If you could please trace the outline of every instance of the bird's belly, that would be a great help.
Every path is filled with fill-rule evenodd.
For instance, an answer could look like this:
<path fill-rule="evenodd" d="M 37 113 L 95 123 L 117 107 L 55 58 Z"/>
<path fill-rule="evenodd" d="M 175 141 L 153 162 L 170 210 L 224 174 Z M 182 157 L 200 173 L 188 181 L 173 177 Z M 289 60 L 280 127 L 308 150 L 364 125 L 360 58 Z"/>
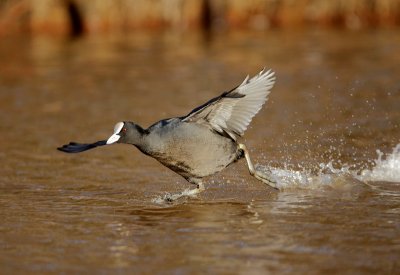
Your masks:
<path fill-rule="evenodd" d="M 160 153 L 152 156 L 155 158 L 161 163 L 172 170 L 186 178 L 196 177 L 201 178 L 213 174 L 222 170 L 237 159 L 237 145 L 232 141 L 223 137 L 219 138 L 209 139 L 199 139 L 183 142 L 169 142 Z"/>

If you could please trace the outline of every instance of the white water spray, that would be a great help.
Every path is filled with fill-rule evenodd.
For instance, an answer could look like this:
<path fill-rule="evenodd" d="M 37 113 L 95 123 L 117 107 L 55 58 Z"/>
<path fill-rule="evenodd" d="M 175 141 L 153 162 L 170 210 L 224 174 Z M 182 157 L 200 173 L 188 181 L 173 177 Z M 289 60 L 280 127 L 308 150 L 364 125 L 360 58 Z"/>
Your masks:
<path fill-rule="evenodd" d="M 400 143 L 393 149 L 392 153 L 388 154 L 383 160 L 383 153 L 379 150 L 377 150 L 378 155 L 378 159 L 374 161 L 376 165 L 370 170 L 367 169 L 362 171 L 360 176 L 358 176 L 359 179 L 365 181 L 375 181 L 400 182 Z"/>
<path fill-rule="evenodd" d="M 313 173 L 308 170 L 297 171 L 286 168 L 283 169 L 263 166 L 259 164 L 258 169 L 269 171 L 277 182 L 277 186 L 281 189 L 294 188 L 304 188 L 309 189 L 318 188 L 325 185 L 331 185 L 336 182 L 341 181 L 345 182 L 351 180 L 366 182 L 373 181 L 400 182 L 400 143 L 393 149 L 392 153 L 388 154 L 384 158 L 384 154 L 378 149 L 378 158 L 372 162 L 375 164 L 372 168 L 359 171 L 351 170 L 349 165 L 344 164 L 339 168 L 334 168 L 331 161 L 327 163 L 321 163 L 319 166 L 319 173 Z"/>

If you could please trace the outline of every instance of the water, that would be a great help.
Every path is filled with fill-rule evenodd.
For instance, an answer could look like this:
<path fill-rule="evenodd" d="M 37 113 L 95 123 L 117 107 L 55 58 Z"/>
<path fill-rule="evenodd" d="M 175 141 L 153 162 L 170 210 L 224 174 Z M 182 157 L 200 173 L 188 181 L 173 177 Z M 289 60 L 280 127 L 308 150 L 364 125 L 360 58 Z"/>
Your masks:
<path fill-rule="evenodd" d="M 197 34 L 140 34 L 110 37 L 91 37 L 70 41 L 40 37 L 29 39 L 4 39 L 0 45 L 0 139 L 2 146 L 0 154 L 0 261 L 1 273 L 101 272 L 182 274 L 197 273 L 293 273 L 298 274 L 329 273 L 397 273 L 400 255 L 400 111 L 400 88 L 398 78 L 400 71 L 400 38 L 397 30 L 375 30 L 362 32 L 316 31 L 218 34 L 207 37 Z M 157 204 L 157 198 L 191 187 L 183 179 L 133 148 L 121 145 L 108 146 L 76 155 L 63 154 L 54 149 L 69 141 L 92 142 L 110 137 L 115 122 L 130 119 L 145 127 L 162 118 L 183 115 L 210 98 L 240 83 L 246 75 L 257 73 L 264 65 L 276 70 L 277 82 L 267 104 L 254 119 L 243 140 L 260 169 L 269 169 L 283 191 L 276 192 L 249 176 L 244 161 L 238 162 L 221 173 L 205 180 L 206 190 L 196 198 L 180 200 L 171 204 Z"/>

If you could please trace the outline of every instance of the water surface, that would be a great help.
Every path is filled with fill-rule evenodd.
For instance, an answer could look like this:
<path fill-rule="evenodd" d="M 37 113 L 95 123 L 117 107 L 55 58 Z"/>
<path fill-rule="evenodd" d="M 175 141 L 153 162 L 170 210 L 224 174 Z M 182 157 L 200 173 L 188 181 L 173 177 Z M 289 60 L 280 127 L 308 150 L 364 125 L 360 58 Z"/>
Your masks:
<path fill-rule="evenodd" d="M 316 31 L 218 34 L 207 37 L 197 34 L 138 34 L 110 37 L 91 37 L 70 41 L 42 37 L 27 39 L 6 39 L 0 43 L 0 139 L 2 146 L 0 154 L 0 264 L 2 273 L 55 272 L 123 272 L 180 274 L 203 273 L 293 273 L 298 274 L 329 273 L 395 273 L 399 269 L 400 247 L 400 150 L 397 146 L 400 142 L 400 37 L 397 30 L 360 32 Z M 132 120 L 145 127 L 162 118 L 183 115 L 212 97 L 241 83 L 246 75 L 257 73 L 264 65 L 276 71 L 277 81 L 266 105 L 253 120 L 242 141 L 250 148 L 252 157 L 261 168 L 271 170 L 282 190 L 276 192 L 249 176 L 243 160 L 205 181 L 207 190 L 198 197 L 162 205 L 154 201 L 168 193 L 178 192 L 191 187 L 180 177 L 129 145 L 112 145 L 75 155 L 62 154 L 54 149 L 69 141 L 91 142 L 107 138 L 117 121 Z"/>

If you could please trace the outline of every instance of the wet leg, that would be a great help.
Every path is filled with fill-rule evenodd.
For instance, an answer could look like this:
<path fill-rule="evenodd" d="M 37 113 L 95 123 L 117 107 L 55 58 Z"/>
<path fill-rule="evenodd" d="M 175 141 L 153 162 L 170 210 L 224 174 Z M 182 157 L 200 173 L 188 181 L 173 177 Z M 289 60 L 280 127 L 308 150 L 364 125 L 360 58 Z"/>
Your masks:
<path fill-rule="evenodd" d="M 276 185 L 276 181 L 275 181 L 267 174 L 259 170 L 256 170 L 253 165 L 250 158 L 249 153 L 245 145 L 243 144 L 238 144 L 240 149 L 244 152 L 245 157 L 248 167 L 250 174 L 259 180 L 271 187 L 275 189 L 278 189 Z"/>

